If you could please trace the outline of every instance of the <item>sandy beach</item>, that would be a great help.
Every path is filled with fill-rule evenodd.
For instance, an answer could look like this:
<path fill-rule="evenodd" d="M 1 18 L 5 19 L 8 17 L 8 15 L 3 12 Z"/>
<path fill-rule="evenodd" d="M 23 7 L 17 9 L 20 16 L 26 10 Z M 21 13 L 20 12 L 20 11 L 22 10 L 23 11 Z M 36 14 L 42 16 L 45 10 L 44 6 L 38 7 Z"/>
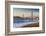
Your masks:
<path fill-rule="evenodd" d="M 37 22 L 32 23 L 31 22 L 29 23 L 18 24 L 14 24 L 14 27 L 18 28 L 29 27 L 39 27 L 39 22 L 35 23 Z"/>
<path fill-rule="evenodd" d="M 35 24 L 30 24 L 23 26 L 20 27 L 39 27 L 39 23 L 33 23 Z"/>

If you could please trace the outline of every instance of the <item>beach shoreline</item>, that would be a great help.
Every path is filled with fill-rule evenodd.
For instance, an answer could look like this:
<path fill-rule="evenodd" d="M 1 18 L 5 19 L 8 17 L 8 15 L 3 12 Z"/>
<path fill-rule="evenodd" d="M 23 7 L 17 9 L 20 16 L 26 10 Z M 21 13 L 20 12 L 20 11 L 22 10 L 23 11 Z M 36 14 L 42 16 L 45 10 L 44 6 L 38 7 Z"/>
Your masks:
<path fill-rule="evenodd" d="M 33 23 L 35 24 L 31 24 L 23 26 L 21 27 L 39 27 L 39 23 Z"/>
<path fill-rule="evenodd" d="M 15 28 L 19 28 L 28 27 L 39 27 L 39 22 L 37 23 L 31 23 L 30 25 L 30 23 L 26 25 L 27 24 L 23 25 L 18 25 L 18 27 L 15 23 L 14 26 Z"/>

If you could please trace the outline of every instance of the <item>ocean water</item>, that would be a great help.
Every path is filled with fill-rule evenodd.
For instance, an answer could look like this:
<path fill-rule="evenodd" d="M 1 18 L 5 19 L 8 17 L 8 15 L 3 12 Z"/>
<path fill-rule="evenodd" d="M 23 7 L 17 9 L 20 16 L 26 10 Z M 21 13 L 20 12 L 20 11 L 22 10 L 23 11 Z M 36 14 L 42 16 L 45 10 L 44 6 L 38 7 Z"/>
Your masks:
<path fill-rule="evenodd" d="M 27 19 L 22 20 L 24 19 L 18 19 L 16 20 L 15 18 L 13 25 L 13 27 L 20 27 L 26 25 L 33 24 L 34 23 L 38 23 L 38 20 L 35 19 L 31 20 L 33 19 L 28 20 L 30 19 L 25 20 Z"/>
<path fill-rule="evenodd" d="M 33 20 L 31 19 L 26 19 L 28 20 L 24 19 L 25 20 L 21 19 L 17 19 L 17 21 L 15 18 L 14 23 L 20 23 L 31 22 L 36 22 L 38 20 L 34 19 Z"/>

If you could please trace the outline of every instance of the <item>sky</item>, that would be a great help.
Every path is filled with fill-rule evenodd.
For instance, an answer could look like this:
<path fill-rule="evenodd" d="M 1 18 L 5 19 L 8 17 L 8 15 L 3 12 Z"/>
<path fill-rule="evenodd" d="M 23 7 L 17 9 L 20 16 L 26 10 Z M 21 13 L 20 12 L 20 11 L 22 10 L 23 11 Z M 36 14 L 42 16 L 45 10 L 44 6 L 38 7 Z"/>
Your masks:
<path fill-rule="evenodd" d="M 39 16 L 39 9 L 35 9 L 29 8 L 13 8 L 13 16 L 18 16 L 23 17 L 23 13 L 25 17 L 30 17 L 31 15 L 32 10 L 33 12 L 34 17 L 35 16 Z"/>

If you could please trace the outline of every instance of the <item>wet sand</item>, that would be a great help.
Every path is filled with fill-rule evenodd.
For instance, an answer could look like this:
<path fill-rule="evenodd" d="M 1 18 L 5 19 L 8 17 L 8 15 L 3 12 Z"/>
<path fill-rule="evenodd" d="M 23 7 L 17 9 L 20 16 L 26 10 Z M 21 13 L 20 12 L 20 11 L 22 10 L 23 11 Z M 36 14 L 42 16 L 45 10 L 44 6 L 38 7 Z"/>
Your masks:
<path fill-rule="evenodd" d="M 20 27 L 39 27 L 39 23 L 34 23 L 36 24 L 31 24 L 23 26 Z"/>

